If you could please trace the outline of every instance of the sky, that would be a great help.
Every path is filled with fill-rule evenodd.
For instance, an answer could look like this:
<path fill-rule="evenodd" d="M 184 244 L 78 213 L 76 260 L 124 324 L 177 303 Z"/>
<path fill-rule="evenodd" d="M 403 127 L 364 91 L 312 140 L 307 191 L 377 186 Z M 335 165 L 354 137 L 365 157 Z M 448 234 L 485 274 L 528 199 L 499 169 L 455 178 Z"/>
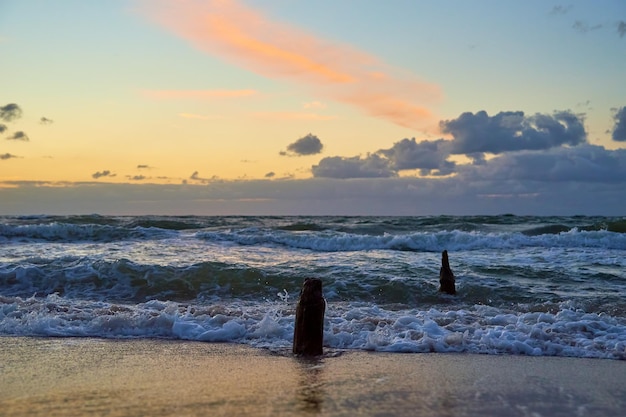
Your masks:
<path fill-rule="evenodd" d="M 495 0 L 388 0 L 123 0 L 0 0 L 0 215 L 60 214 L 283 215 L 452 215 L 479 214 L 626 216 L 626 4 L 623 0 L 573 1 L 526 0 L 522 2 Z"/>

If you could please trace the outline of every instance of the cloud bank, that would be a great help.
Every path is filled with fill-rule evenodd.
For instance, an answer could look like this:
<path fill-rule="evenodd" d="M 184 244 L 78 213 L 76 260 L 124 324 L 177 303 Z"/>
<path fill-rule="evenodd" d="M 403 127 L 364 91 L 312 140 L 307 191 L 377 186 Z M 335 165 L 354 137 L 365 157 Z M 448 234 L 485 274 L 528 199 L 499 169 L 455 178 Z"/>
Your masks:
<path fill-rule="evenodd" d="M 408 128 L 421 130 L 432 127 L 436 119 L 430 109 L 442 96 L 438 86 L 421 80 L 415 76 L 389 66 L 374 57 L 347 45 L 341 45 L 331 40 L 325 40 L 283 23 L 274 21 L 262 13 L 235 0 L 141 1 L 140 13 L 209 54 L 218 56 L 246 69 L 270 78 L 287 79 L 311 89 L 331 99 L 353 105 L 368 114 Z"/>
<path fill-rule="evenodd" d="M 436 179 L 406 178 L 366 178 L 347 180 L 322 178 L 303 180 L 280 180 L 212 181 L 206 184 L 133 184 L 89 183 L 55 184 L 36 182 L 4 182 L 0 188 L 0 211 L 4 213 L 31 214 L 79 214 L 86 213 L 114 214 L 243 215 L 485 215 L 494 215 L 508 213 L 523 215 L 574 215 L 578 214 L 624 216 L 623 203 L 626 197 L 626 182 L 623 178 L 615 183 L 522 181 L 503 178 L 494 181 L 466 182 L 454 177 Z"/>
<path fill-rule="evenodd" d="M 333 178 L 337 179 L 358 178 L 385 178 L 398 176 L 396 172 L 390 168 L 388 160 L 377 154 L 369 154 L 363 158 L 358 156 L 352 157 L 328 157 L 321 160 L 318 165 L 313 165 L 312 170 L 313 176 L 317 178 Z"/>

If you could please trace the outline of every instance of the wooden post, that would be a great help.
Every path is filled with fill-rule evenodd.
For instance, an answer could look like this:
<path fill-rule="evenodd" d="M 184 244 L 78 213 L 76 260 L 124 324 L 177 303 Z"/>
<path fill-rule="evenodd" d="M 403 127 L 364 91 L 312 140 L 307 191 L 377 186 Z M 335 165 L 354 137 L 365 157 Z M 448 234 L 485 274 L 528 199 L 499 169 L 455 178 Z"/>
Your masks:
<path fill-rule="evenodd" d="M 326 303 L 322 291 L 322 281 L 317 278 L 306 278 L 302 288 L 296 310 L 294 332 L 293 349 L 293 353 L 309 356 L 323 355 L 323 336 L 324 318 Z"/>
<path fill-rule="evenodd" d="M 455 283 L 455 278 L 453 273 L 450 267 L 449 263 L 447 250 L 442 251 L 442 265 L 440 269 L 440 278 L 439 276 L 440 287 L 439 291 L 454 295 L 456 294 Z"/>

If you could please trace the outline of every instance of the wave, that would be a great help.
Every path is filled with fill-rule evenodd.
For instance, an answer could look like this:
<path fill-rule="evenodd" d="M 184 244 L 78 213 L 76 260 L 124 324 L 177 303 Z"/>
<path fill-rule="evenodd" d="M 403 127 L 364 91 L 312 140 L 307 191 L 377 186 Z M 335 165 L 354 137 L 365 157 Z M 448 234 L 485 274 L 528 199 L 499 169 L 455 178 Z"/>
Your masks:
<path fill-rule="evenodd" d="M 384 233 L 377 235 L 340 232 L 324 230 L 318 231 L 313 227 L 298 226 L 290 229 L 262 229 L 254 228 L 195 232 L 195 238 L 209 242 L 227 242 L 245 246 L 257 245 L 262 246 L 277 246 L 326 252 L 374 250 L 386 250 L 428 252 L 437 252 L 442 250 L 465 251 L 492 249 L 510 249 L 530 247 L 626 249 L 626 234 L 611 232 L 606 230 L 590 231 L 574 229 L 568 230 L 559 226 L 547 226 L 523 232 L 504 233 L 454 230 L 450 231 L 399 233 Z M 169 228 L 135 226 L 131 228 L 107 225 L 50 223 L 42 225 L 0 225 L 0 240 L 63 242 L 111 242 L 129 240 L 157 240 L 179 237 L 179 230 L 189 230 L 189 225 L 168 224 Z"/>
<path fill-rule="evenodd" d="M 145 264 L 125 259 L 108 260 L 95 257 L 64 256 L 58 259 L 30 258 L 16 263 L 0 263 L 0 287 L 2 295 L 16 297 L 46 297 L 54 294 L 72 300 L 88 299 L 111 302 L 140 303 L 152 300 L 187 302 L 224 302 L 231 300 L 258 302 L 273 299 L 277 293 L 284 293 L 286 297 L 296 298 L 305 277 L 316 276 L 323 280 L 325 297 L 333 302 L 371 303 L 397 309 L 446 305 L 452 301 L 466 305 L 484 304 L 504 308 L 515 308 L 521 311 L 536 309 L 538 304 L 575 300 L 588 311 L 614 312 L 620 309 L 622 279 L 618 265 L 601 264 L 572 276 L 560 270 L 546 270 L 545 266 L 482 264 L 457 270 L 457 296 L 452 299 L 439 293 L 438 264 L 409 265 L 381 263 L 374 269 L 350 265 L 332 266 L 311 263 L 252 266 L 239 263 L 208 261 L 191 264 Z"/>
<path fill-rule="evenodd" d="M 81 241 L 107 242 L 131 239 L 150 239 L 163 238 L 173 236 L 168 231 L 160 228 L 147 228 L 138 226 L 130 228 L 103 224 L 85 223 L 87 224 L 75 223 L 63 223 L 51 222 L 53 223 L 39 224 L 12 225 L 0 224 L 0 240 L 29 240 L 74 242 Z"/>
<path fill-rule="evenodd" d="M 593 231 L 585 231 L 573 229 L 556 233 L 498 233 L 472 232 L 458 231 L 418 232 L 397 234 L 385 233 L 381 235 L 369 235 L 340 232 L 321 231 L 301 231 L 293 233 L 270 229 L 255 229 L 197 232 L 196 237 L 207 241 L 220 242 L 230 242 L 242 245 L 272 245 L 326 252 L 345 251 L 388 250 L 424 252 L 437 252 L 445 249 L 453 251 L 466 251 L 490 249 L 513 249 L 527 247 L 626 249 L 626 234 L 610 232 L 605 230 Z"/>
<path fill-rule="evenodd" d="M 4 295 L 19 296 L 45 296 L 54 294 L 73 299 L 91 299 L 139 302 L 154 299 L 177 300 L 243 298 L 256 299 L 266 293 L 274 293 L 276 289 L 271 284 L 281 287 L 283 283 L 280 278 L 269 276 L 253 268 L 240 267 L 216 262 L 206 262 L 182 267 L 154 265 L 144 265 L 125 259 L 110 261 L 71 257 L 51 261 L 44 259 L 29 259 L 27 263 L 3 265 L 0 271 L 0 286 Z M 300 281 L 296 284 L 295 278 L 291 285 L 299 285 Z"/>
<path fill-rule="evenodd" d="M 626 324 L 624 320 L 604 314 L 588 313 L 575 308 L 568 302 L 562 302 L 552 311 L 515 312 L 479 305 L 466 308 L 392 311 L 375 305 L 331 304 L 327 307 L 324 329 L 324 346 L 328 349 L 352 349 L 391 352 L 457 352 L 491 354 L 518 354 L 536 356 L 561 356 L 618 359 L 626 359 Z M 25 298 L 0 296 L 0 334 L 27 336 L 83 336 L 113 338 L 133 337 L 146 338 L 154 337 L 200 341 L 242 343 L 273 349 L 284 349 L 292 346 L 295 302 L 279 298 L 260 304 L 183 304 L 172 302 L 151 301 L 135 305 L 89 301 L 71 302 L 57 295 L 50 295 L 44 298 Z"/>
<path fill-rule="evenodd" d="M 623 238 L 610 235 L 621 249 L 626 232 L 626 220 L 614 218 L 590 218 L 582 217 L 562 218 L 499 216 L 436 216 L 414 217 L 301 217 L 281 216 L 269 217 L 134 216 L 122 217 L 91 215 L 78 216 L 44 216 L 0 217 L 0 240 L 83 241 L 112 241 L 130 239 L 158 239 L 196 231 L 199 238 L 209 240 L 213 239 L 233 242 L 245 245 L 256 244 L 277 244 L 307 249 L 336 251 L 378 249 L 429 251 L 440 250 L 439 243 L 455 245 L 448 249 L 471 250 L 472 246 L 489 248 L 498 246 L 509 247 L 516 244 L 527 246 L 556 243 L 575 246 L 576 242 L 566 235 L 586 232 L 613 233 Z M 598 245 L 599 239 L 591 233 L 579 240 Z M 559 236 L 559 241 L 555 241 L 549 235 Z"/>

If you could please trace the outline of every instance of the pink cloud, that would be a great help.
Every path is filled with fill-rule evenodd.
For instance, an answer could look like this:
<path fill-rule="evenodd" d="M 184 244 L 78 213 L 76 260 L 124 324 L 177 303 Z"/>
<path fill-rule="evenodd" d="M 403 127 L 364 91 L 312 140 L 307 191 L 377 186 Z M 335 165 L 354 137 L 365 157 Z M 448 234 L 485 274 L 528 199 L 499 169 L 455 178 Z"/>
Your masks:
<path fill-rule="evenodd" d="M 302 85 L 314 88 L 315 93 L 337 101 L 350 104 L 375 117 L 383 118 L 401 126 L 421 130 L 436 126 L 436 119 L 430 108 L 441 99 L 441 91 L 437 85 L 424 82 L 417 77 L 386 65 L 375 57 L 349 46 L 316 37 L 290 25 L 272 20 L 260 12 L 246 6 L 235 0 L 143 0 L 141 12 L 151 19 L 209 54 L 219 56 L 244 68 L 270 78 L 287 79 Z"/>

